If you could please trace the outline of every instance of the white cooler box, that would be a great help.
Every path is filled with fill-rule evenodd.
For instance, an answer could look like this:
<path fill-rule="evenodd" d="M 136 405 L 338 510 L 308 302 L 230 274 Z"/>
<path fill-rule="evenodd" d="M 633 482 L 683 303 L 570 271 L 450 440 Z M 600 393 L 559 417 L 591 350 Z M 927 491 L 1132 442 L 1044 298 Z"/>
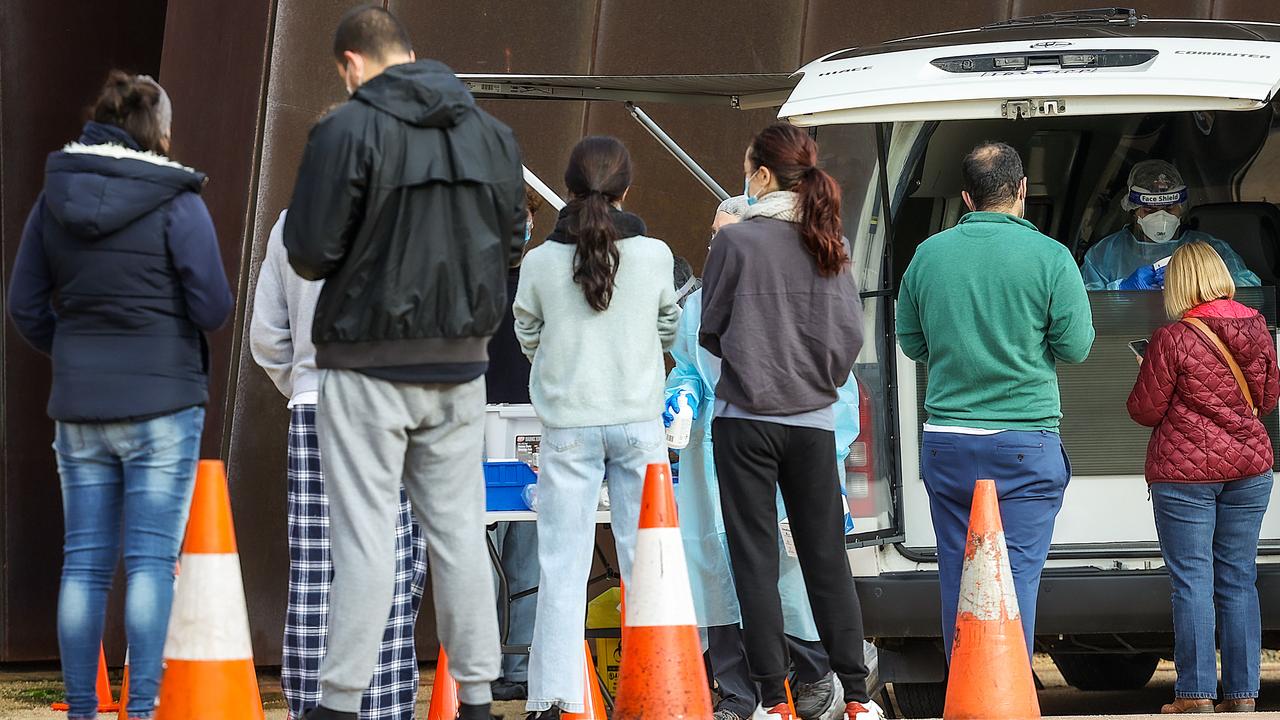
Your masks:
<path fill-rule="evenodd" d="M 542 426 L 531 404 L 498 404 L 486 406 L 485 427 L 485 461 L 490 462 L 519 460 L 535 465 L 539 450 Z"/>

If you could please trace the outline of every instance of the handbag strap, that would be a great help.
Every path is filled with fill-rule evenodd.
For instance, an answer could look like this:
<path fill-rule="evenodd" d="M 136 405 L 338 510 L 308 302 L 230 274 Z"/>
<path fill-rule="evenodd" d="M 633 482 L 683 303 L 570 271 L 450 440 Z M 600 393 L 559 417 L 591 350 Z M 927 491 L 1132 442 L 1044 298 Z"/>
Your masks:
<path fill-rule="evenodd" d="M 1181 322 L 1191 326 L 1214 345 L 1232 373 L 1252 414 L 1257 415 L 1257 409 L 1250 391 L 1241 369 L 1232 354 L 1218 336 L 1207 325 L 1197 318 L 1182 318 Z"/>

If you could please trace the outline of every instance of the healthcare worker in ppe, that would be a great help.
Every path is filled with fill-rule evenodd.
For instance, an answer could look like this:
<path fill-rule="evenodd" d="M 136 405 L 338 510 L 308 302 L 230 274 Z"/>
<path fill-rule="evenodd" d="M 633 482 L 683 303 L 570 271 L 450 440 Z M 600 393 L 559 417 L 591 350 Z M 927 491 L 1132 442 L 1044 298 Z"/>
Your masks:
<path fill-rule="evenodd" d="M 1201 231 L 1183 228 L 1182 220 L 1188 208 L 1188 190 L 1178 170 L 1168 161 L 1150 159 L 1135 164 L 1129 176 L 1129 191 L 1121 206 L 1132 214 L 1132 223 L 1100 241 L 1086 253 L 1082 273 L 1087 290 L 1159 290 L 1164 286 L 1164 262 L 1181 245 L 1198 240 L 1210 244 L 1225 262 L 1237 286 L 1259 286 L 1261 281 L 1227 243 Z"/>
<path fill-rule="evenodd" d="M 684 307 L 671 353 L 676 363 L 667 380 L 667 408 L 663 420 L 669 425 L 682 401 L 696 414 L 687 447 L 679 452 L 679 479 L 675 491 L 680 514 L 680 525 L 699 626 L 705 629 L 712 674 L 719 687 L 720 701 L 716 706 L 715 720 L 750 718 L 758 703 L 757 691 L 749 673 L 739 624 L 741 619 L 731 569 L 713 458 L 711 428 L 720 361 L 698 345 L 702 290 L 695 289 L 684 300 Z M 821 718 L 843 700 L 843 691 L 827 660 L 811 613 L 800 566 L 779 538 L 780 571 L 779 584 L 789 651 L 794 666 L 793 693 L 799 718 Z M 843 494 L 844 460 L 859 432 L 858 385 L 852 376 L 840 390 L 835 410 L 837 460 Z M 725 224 L 736 222 L 748 206 L 745 196 L 726 199 L 718 208 L 712 234 Z M 780 493 L 776 499 L 780 522 L 787 515 Z M 852 531 L 852 522 L 846 510 L 846 532 Z M 866 648 L 870 665 L 874 648 Z"/>

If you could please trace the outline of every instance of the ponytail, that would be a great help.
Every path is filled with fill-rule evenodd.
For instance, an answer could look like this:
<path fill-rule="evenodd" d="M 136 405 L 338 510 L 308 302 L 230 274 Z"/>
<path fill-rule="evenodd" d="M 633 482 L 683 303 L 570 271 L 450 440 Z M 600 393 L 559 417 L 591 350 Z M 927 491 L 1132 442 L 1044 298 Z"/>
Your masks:
<path fill-rule="evenodd" d="M 799 196 L 799 210 L 800 234 L 807 250 L 816 259 L 820 275 L 830 277 L 839 274 L 850 264 L 843 237 L 841 217 L 841 197 L 839 185 L 829 174 L 815 166 L 810 166 L 804 173 L 795 190 Z"/>
<path fill-rule="evenodd" d="M 565 174 L 565 180 L 571 199 L 565 210 L 569 220 L 565 231 L 576 244 L 573 271 L 574 282 L 581 287 L 588 305 L 597 312 L 603 312 L 610 306 L 620 261 L 620 253 L 616 245 L 619 235 L 611 217 L 612 203 L 620 202 L 631 182 L 631 160 L 625 146 L 617 138 L 594 136 L 580 141 L 573 150 Z"/>
<path fill-rule="evenodd" d="M 815 258 L 819 274 L 826 277 L 836 276 L 850 265 L 850 259 L 845 249 L 841 218 L 841 190 L 839 184 L 828 173 L 817 167 L 818 149 L 813 139 L 802 130 L 788 123 L 776 123 L 761 131 L 754 139 L 748 151 L 750 162 L 754 168 L 769 167 L 782 189 L 795 192 L 798 196 L 798 214 L 802 241 L 807 251 Z"/>
<path fill-rule="evenodd" d="M 610 206 L 603 195 L 597 192 L 575 200 L 577 221 L 574 236 L 577 248 L 575 252 L 573 278 L 575 283 L 581 286 L 589 306 L 600 313 L 607 310 L 611 301 L 620 259 L 620 254 L 616 244 L 618 233 L 609 215 Z"/>
<path fill-rule="evenodd" d="M 128 133 L 142 150 L 159 154 L 165 153 L 172 112 L 168 97 L 159 84 L 149 77 L 140 75 L 131 75 L 119 70 L 111 70 L 91 113 L 92 119 L 96 122 L 117 127 Z"/>

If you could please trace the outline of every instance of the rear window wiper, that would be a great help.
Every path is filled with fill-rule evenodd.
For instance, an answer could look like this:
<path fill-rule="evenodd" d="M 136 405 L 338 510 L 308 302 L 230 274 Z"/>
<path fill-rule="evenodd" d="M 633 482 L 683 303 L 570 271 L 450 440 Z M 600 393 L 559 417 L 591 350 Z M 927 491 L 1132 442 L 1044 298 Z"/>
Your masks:
<path fill-rule="evenodd" d="M 1077 11 L 1061 11 L 1011 19 L 983 26 L 982 30 L 1001 29 L 1020 27 L 1073 25 L 1119 24 L 1134 27 L 1140 18 L 1135 9 L 1112 7 Z"/>

